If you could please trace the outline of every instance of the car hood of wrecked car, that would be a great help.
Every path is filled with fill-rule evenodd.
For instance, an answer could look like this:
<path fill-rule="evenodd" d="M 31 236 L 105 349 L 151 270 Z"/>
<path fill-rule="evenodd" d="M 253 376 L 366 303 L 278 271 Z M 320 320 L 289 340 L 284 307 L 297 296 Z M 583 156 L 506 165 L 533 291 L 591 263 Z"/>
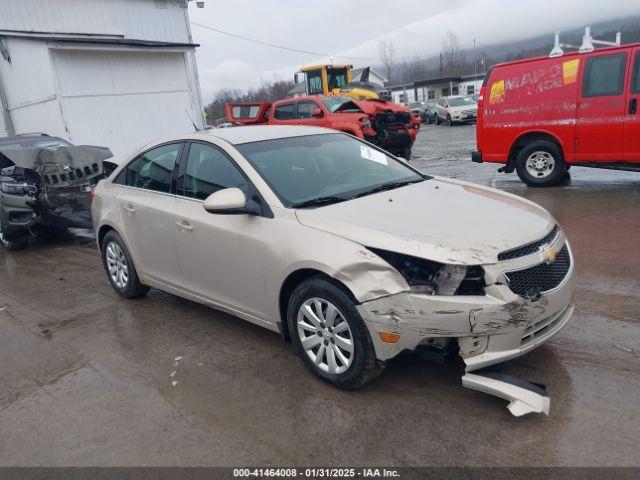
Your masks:
<path fill-rule="evenodd" d="M 31 148 L 18 148 L 6 147 L 0 144 L 0 152 L 16 166 L 25 169 L 37 170 L 39 166 L 43 166 L 48 164 L 69 165 L 71 168 L 82 167 L 91 162 L 101 161 L 113 157 L 113 155 L 109 148 L 105 147 L 84 145 L 72 146 L 74 145 L 64 145 L 45 147 L 38 146 Z M 10 165 L 4 165 L 3 168 Z"/>
<path fill-rule="evenodd" d="M 312 209 L 298 209 L 296 214 L 300 223 L 350 240 L 365 246 L 392 251 L 445 263 L 470 265 L 495 263 L 499 253 L 537 240 L 545 236 L 555 224 L 554 217 L 534 203 L 516 196 L 485 187 L 448 179 L 435 177 L 424 181 L 399 188 L 372 194 L 331 205 Z"/>

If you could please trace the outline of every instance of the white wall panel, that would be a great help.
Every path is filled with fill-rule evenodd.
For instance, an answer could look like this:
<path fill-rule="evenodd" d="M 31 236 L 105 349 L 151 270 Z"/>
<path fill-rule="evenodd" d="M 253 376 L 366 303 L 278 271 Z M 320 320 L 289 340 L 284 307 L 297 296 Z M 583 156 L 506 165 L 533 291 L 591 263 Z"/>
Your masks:
<path fill-rule="evenodd" d="M 193 131 L 190 115 L 194 116 L 183 52 L 113 52 L 53 50 L 61 92 L 61 102 L 65 121 L 71 133 L 70 139 L 73 143 L 103 145 L 111 148 L 117 161 L 122 161 L 134 150 L 159 137 L 179 133 Z"/>

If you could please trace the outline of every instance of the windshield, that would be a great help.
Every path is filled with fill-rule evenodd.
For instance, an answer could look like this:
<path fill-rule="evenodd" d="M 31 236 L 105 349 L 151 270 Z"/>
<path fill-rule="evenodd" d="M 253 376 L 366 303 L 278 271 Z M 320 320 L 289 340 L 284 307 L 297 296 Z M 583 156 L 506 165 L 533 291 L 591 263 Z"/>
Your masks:
<path fill-rule="evenodd" d="M 469 97 L 450 97 L 449 99 L 448 97 L 448 102 L 449 106 L 454 107 L 460 106 L 475 105 L 475 102 Z"/>
<path fill-rule="evenodd" d="M 422 107 L 422 104 L 419 102 L 414 102 L 410 104 L 410 108 L 414 109 L 418 109 Z"/>
<path fill-rule="evenodd" d="M 335 112 L 339 107 L 345 103 L 352 101 L 353 99 L 348 97 L 332 96 L 331 97 L 327 97 L 320 99 L 323 103 L 331 113 Z"/>
<path fill-rule="evenodd" d="M 437 104 L 437 100 L 431 100 L 426 103 L 426 107 L 431 108 L 435 108 L 435 107 Z"/>
<path fill-rule="evenodd" d="M 427 178 L 385 153 L 345 134 L 336 133 L 277 139 L 243 144 L 236 147 L 245 158 L 250 162 L 269 184 L 276 194 L 287 207 L 296 207 L 303 203 L 319 199 L 330 199 L 335 202 L 345 200 L 365 194 L 370 190 L 405 182 L 412 183 L 422 181 Z"/>

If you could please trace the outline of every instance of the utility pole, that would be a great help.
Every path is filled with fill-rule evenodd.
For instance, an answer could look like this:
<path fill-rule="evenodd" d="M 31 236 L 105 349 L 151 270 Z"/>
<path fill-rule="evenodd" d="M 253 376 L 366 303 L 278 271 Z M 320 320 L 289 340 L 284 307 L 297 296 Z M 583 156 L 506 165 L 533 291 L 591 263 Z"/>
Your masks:
<path fill-rule="evenodd" d="M 440 77 L 444 76 L 443 75 L 443 66 L 442 53 L 440 53 L 440 58 L 439 56 L 440 61 L 439 65 L 440 65 L 439 69 L 440 73 Z"/>
<path fill-rule="evenodd" d="M 473 43 L 473 49 L 474 67 L 474 78 L 477 74 L 477 70 L 476 65 L 477 60 L 476 51 L 476 40 L 474 36 Z M 475 78 L 474 79 L 475 81 Z"/>

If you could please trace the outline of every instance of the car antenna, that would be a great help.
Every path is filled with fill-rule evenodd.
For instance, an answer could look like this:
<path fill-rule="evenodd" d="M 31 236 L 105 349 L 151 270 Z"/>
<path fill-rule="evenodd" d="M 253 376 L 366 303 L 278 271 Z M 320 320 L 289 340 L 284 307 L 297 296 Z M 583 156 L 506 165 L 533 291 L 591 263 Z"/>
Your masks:
<path fill-rule="evenodd" d="M 201 129 L 199 129 L 195 122 L 195 121 L 189 112 L 188 109 L 185 109 L 185 111 L 191 122 L 196 132 L 199 132 L 203 130 Z"/>

